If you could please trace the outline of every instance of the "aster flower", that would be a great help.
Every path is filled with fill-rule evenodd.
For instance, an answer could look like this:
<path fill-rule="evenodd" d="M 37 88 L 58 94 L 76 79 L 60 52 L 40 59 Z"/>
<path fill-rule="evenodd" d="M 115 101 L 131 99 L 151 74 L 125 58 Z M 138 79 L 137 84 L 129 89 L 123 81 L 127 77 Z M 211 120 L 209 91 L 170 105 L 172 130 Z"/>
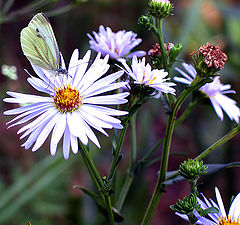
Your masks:
<path fill-rule="evenodd" d="M 240 193 L 235 197 L 230 207 L 228 215 L 226 213 L 222 199 L 219 191 L 217 187 L 215 187 L 215 191 L 216 195 L 217 203 L 216 203 L 211 199 L 208 200 L 202 193 L 204 200 L 203 202 L 201 199 L 197 198 L 198 202 L 201 206 L 202 209 L 204 210 L 208 208 L 213 207 L 217 208 L 220 211 L 217 213 L 210 213 L 207 215 L 211 218 L 210 219 L 203 217 L 200 216 L 197 211 L 194 211 L 194 214 L 198 220 L 196 223 L 198 224 L 207 225 L 239 225 L 240 223 Z M 179 216 L 186 220 L 188 220 L 187 216 L 179 213 L 175 213 Z"/>
<path fill-rule="evenodd" d="M 127 102 L 126 98 L 129 93 L 112 94 L 106 95 L 105 93 L 125 86 L 126 82 L 114 82 L 123 74 L 123 70 L 101 78 L 106 73 L 109 68 L 107 55 L 104 59 L 100 59 L 100 53 L 96 58 L 90 67 L 87 69 L 90 56 L 90 51 L 87 52 L 83 58 L 79 60 L 79 55 L 78 50 L 74 50 L 69 65 L 68 72 L 69 76 L 63 75 L 55 76 L 35 65 L 31 65 L 39 78 L 30 76 L 27 81 L 37 90 L 51 96 L 42 96 L 18 93 L 14 92 L 6 92 L 13 98 L 5 98 L 4 101 L 11 103 L 23 103 L 28 105 L 18 108 L 10 110 L 4 112 L 5 115 L 19 115 L 8 123 L 10 127 L 26 123 L 18 132 L 18 134 L 22 133 L 21 139 L 28 136 L 27 141 L 21 146 L 28 150 L 33 144 L 32 151 L 38 150 L 52 131 L 50 146 L 51 155 L 55 155 L 59 141 L 63 138 L 63 154 L 65 159 L 68 159 L 70 152 L 70 147 L 75 155 L 78 151 L 78 138 L 86 146 L 89 139 L 100 148 L 99 142 L 91 127 L 108 136 L 103 128 L 115 128 L 122 129 L 121 121 L 113 116 L 119 116 L 126 115 L 128 112 L 113 109 L 101 105 L 106 105 L 123 104 Z M 65 63 L 61 66 L 65 69 Z"/>
<path fill-rule="evenodd" d="M 168 72 L 164 71 L 164 69 L 159 70 L 157 69 L 152 70 L 150 65 L 149 63 L 145 65 L 145 56 L 142 60 L 138 60 L 136 56 L 134 56 L 132 62 L 131 68 L 128 66 L 125 60 L 120 60 L 123 65 L 125 69 L 127 74 L 133 79 L 135 84 L 143 84 L 152 88 L 156 90 L 160 93 L 168 93 L 175 94 L 175 89 L 171 87 L 176 85 L 175 84 L 167 81 L 171 79 L 170 78 L 166 78 L 168 74 Z"/>
<path fill-rule="evenodd" d="M 235 94 L 236 93 L 234 90 L 230 90 L 231 86 L 230 84 L 223 85 L 220 81 L 219 77 L 213 77 L 213 82 L 205 84 L 205 85 L 200 88 L 200 91 L 204 93 L 209 98 L 212 105 L 216 113 L 221 120 L 223 120 L 223 110 L 227 114 L 230 119 L 236 121 L 238 124 L 240 115 L 240 110 L 237 106 L 236 104 L 238 104 L 234 100 L 226 96 L 225 94 L 231 93 Z M 188 73 L 188 74 L 178 68 L 174 68 L 185 78 L 179 77 L 175 77 L 174 80 L 182 83 L 190 85 L 197 73 L 193 66 L 185 63 L 182 63 L 183 66 Z"/>
<path fill-rule="evenodd" d="M 130 58 L 132 58 L 134 54 L 138 57 L 144 56 L 146 54 L 145 51 L 137 51 L 130 53 L 131 50 L 135 47 L 141 43 L 142 39 L 138 38 L 136 38 L 137 34 L 133 33 L 132 31 L 128 31 L 122 30 L 115 33 L 108 27 L 105 29 L 101 24 L 99 28 L 99 33 L 93 32 L 94 36 L 93 38 L 90 34 L 87 34 L 90 39 L 89 44 L 90 44 L 90 48 L 97 52 L 102 52 L 100 53 L 104 56 L 108 54 L 109 54 L 110 58 L 113 59 L 117 59 L 125 57 Z"/>

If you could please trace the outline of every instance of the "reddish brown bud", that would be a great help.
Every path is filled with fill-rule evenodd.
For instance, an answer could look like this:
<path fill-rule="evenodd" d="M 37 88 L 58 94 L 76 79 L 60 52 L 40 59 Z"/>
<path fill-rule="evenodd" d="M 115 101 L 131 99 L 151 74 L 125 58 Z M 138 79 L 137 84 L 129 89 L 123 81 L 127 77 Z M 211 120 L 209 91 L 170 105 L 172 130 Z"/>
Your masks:
<path fill-rule="evenodd" d="M 148 51 L 148 55 L 155 56 L 163 54 L 161 52 L 161 51 L 159 43 L 156 43 L 153 47 L 153 48 Z M 164 43 L 164 46 L 167 53 L 174 45 L 171 43 Z"/>
<path fill-rule="evenodd" d="M 210 44 L 208 41 L 207 44 L 200 47 L 198 51 L 200 53 L 204 56 L 204 63 L 205 63 L 207 67 L 213 67 L 218 70 L 223 69 L 226 61 L 227 59 L 227 55 L 221 51 L 219 47 L 214 45 L 210 45 Z"/>

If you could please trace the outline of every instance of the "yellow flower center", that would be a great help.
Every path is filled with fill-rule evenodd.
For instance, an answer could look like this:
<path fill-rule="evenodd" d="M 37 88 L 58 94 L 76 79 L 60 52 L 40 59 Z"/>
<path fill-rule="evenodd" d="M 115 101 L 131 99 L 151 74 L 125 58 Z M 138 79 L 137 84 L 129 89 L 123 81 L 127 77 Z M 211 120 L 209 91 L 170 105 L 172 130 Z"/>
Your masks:
<path fill-rule="evenodd" d="M 61 88 L 59 88 L 55 90 L 54 101 L 56 107 L 59 111 L 64 113 L 67 112 L 71 112 L 77 110 L 82 104 L 82 98 L 78 90 L 74 89 L 72 89 L 70 84 L 68 84 L 68 85 Z"/>
<path fill-rule="evenodd" d="M 237 220 L 233 218 L 233 220 L 231 217 L 225 218 L 226 217 L 223 218 L 221 217 L 218 222 L 217 225 L 240 225 L 239 217 Z"/>
<path fill-rule="evenodd" d="M 153 82 L 156 78 L 157 77 L 153 77 L 149 82 L 148 84 L 152 84 Z"/>

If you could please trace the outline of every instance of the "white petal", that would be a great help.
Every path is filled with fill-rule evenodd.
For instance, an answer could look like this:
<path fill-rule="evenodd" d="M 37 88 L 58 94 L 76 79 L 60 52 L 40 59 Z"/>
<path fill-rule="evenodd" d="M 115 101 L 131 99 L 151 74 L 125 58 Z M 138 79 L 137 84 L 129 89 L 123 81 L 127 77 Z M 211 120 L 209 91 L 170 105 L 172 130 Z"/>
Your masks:
<path fill-rule="evenodd" d="M 235 221 L 238 221 L 240 218 L 240 192 L 234 199 L 232 203 L 230 208 L 228 216 L 229 214 L 230 218 L 235 219 Z"/>
<path fill-rule="evenodd" d="M 82 119 L 78 114 L 78 112 L 73 112 L 71 113 L 67 113 L 67 121 L 69 128 L 71 134 L 75 136 L 80 138 L 81 142 L 85 145 L 87 145 L 88 141 L 87 135 L 86 134 L 86 130 L 85 132 L 84 127 Z"/>
<path fill-rule="evenodd" d="M 52 156 L 55 155 L 57 148 L 57 146 L 59 142 L 62 137 L 65 130 L 66 124 L 66 115 L 64 114 L 59 114 L 58 117 L 59 117 L 53 130 L 51 140 L 50 147 L 50 151 Z"/>
<path fill-rule="evenodd" d="M 69 129 L 68 124 L 66 124 L 66 128 L 64 133 L 63 142 L 63 151 L 64 159 L 68 160 L 67 159 L 69 158 L 70 150 L 70 134 L 71 136 Z"/>
<path fill-rule="evenodd" d="M 215 192 L 217 200 L 219 207 L 222 217 L 226 217 L 226 214 L 224 206 L 222 200 L 220 193 L 217 187 L 215 187 Z"/>
<path fill-rule="evenodd" d="M 123 99 L 129 95 L 129 93 L 125 92 L 126 93 L 122 93 L 110 95 L 101 96 L 91 97 L 83 100 L 83 103 L 98 104 L 108 105 L 117 104 L 124 104 L 129 100 Z"/>
<path fill-rule="evenodd" d="M 88 66 L 89 59 L 90 59 L 91 52 L 89 49 L 81 61 L 80 59 L 78 62 L 77 72 L 76 70 L 75 76 L 73 76 L 73 87 L 77 87 L 83 76 Z"/>
<path fill-rule="evenodd" d="M 77 154 L 78 150 L 78 138 L 70 134 L 71 147 L 74 154 Z"/>
<path fill-rule="evenodd" d="M 40 148 L 47 138 L 49 134 L 52 130 L 59 118 L 59 113 L 57 113 L 48 123 L 43 129 L 41 133 L 39 135 L 34 146 L 33 145 L 32 151 L 35 151 Z"/>

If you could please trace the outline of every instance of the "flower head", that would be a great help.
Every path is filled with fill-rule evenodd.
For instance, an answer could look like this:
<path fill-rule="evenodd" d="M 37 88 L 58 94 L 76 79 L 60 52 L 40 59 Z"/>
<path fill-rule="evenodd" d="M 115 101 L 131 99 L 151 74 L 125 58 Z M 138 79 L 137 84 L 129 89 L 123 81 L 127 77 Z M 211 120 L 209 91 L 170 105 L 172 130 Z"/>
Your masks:
<path fill-rule="evenodd" d="M 198 50 L 192 53 L 191 54 L 195 67 L 198 73 L 198 75 L 205 77 L 211 77 L 215 76 L 216 72 L 223 69 L 226 61 L 227 59 L 227 55 L 221 51 L 219 47 L 214 45 L 210 45 L 208 41 L 206 45 L 202 45 Z"/>
<path fill-rule="evenodd" d="M 138 57 L 144 56 L 146 54 L 145 51 L 138 51 L 130 53 L 131 50 L 135 47 L 141 43 L 142 39 L 138 38 L 136 38 L 137 34 L 136 34 L 131 31 L 126 32 L 125 30 L 118 31 L 117 33 L 112 32 L 111 28 L 107 27 L 106 29 L 101 25 L 99 28 L 99 33 L 93 32 L 94 36 L 94 38 L 89 34 L 87 34 L 90 39 L 89 44 L 90 42 L 90 48 L 97 52 L 102 52 L 100 53 L 104 56 L 108 54 L 109 54 L 110 58 L 113 59 L 117 59 L 125 57 L 130 58 L 132 58 L 134 54 Z"/>
<path fill-rule="evenodd" d="M 223 69 L 224 67 L 224 65 L 227 59 L 227 55 L 221 51 L 219 47 L 214 45 L 210 45 L 210 44 L 208 41 L 207 44 L 200 47 L 198 51 L 199 52 L 204 56 L 204 63 L 205 63 L 207 67 L 213 67 L 216 69 Z"/>
<path fill-rule="evenodd" d="M 125 60 L 121 60 L 122 63 L 126 70 L 126 73 L 133 79 L 135 84 L 143 84 L 152 88 L 160 92 L 161 93 L 168 93 L 175 94 L 175 89 L 171 87 L 176 85 L 175 84 L 167 81 L 171 78 L 166 78 L 168 74 L 167 72 L 162 69 L 160 70 L 156 69 L 152 70 L 150 64 L 145 64 L 145 58 L 142 58 L 144 59 L 138 61 L 137 57 L 135 56 L 134 55 L 132 62 L 131 68 L 128 66 Z"/>
<path fill-rule="evenodd" d="M 232 99 L 226 96 L 225 94 L 230 93 L 234 93 L 235 95 L 235 91 L 230 89 L 231 85 L 229 84 L 223 85 L 220 81 L 219 77 L 214 77 L 213 82 L 205 84 L 205 85 L 200 88 L 200 91 L 204 93 L 210 100 L 211 103 L 216 113 L 221 120 L 223 120 L 223 111 L 226 111 L 225 112 L 231 120 L 235 120 L 238 124 L 240 115 L 240 110 L 237 106 L 236 103 L 237 102 Z M 185 84 L 191 84 L 197 73 L 193 66 L 185 63 L 182 64 L 188 74 L 178 68 L 175 68 L 180 74 L 184 76 L 184 78 L 180 77 L 175 77 L 174 80 Z"/>
<path fill-rule="evenodd" d="M 211 219 L 209 219 L 205 217 L 201 217 L 197 211 L 194 211 L 194 214 L 198 220 L 196 223 L 198 224 L 207 225 L 240 225 L 240 192 L 234 199 L 230 207 L 228 215 L 226 213 L 222 199 L 219 191 L 217 187 L 215 187 L 215 190 L 217 202 L 216 204 L 212 199 L 208 199 L 202 194 L 204 201 L 198 198 L 198 202 L 203 210 L 213 207 L 217 208 L 220 211 L 217 213 L 210 213 L 208 214 L 210 218 Z M 188 220 L 186 215 L 181 214 L 179 213 L 175 213 L 184 219 Z"/>
<path fill-rule="evenodd" d="M 173 6 L 169 0 L 150 0 L 149 5 L 149 12 L 152 16 L 160 18 L 165 18 L 172 14 L 171 13 L 173 9 Z"/>
<path fill-rule="evenodd" d="M 53 76 L 48 72 L 35 65 L 31 65 L 39 78 L 31 76 L 28 81 L 35 89 L 43 93 L 47 93 L 50 97 L 33 95 L 11 92 L 6 92 L 13 98 L 5 98 L 4 101 L 11 103 L 24 103 L 28 105 L 15 109 L 9 110 L 4 112 L 5 115 L 19 115 L 8 123 L 12 123 L 10 127 L 24 123 L 28 123 L 18 131 L 18 134 L 23 133 L 20 139 L 28 136 L 27 140 L 22 146 L 28 149 L 33 145 L 32 151 L 38 150 L 52 131 L 50 147 L 50 151 L 53 156 L 56 152 L 58 143 L 63 136 L 63 154 L 65 159 L 69 158 L 70 147 L 74 153 L 78 153 L 78 138 L 84 145 L 88 145 L 88 138 L 100 148 L 99 141 L 91 128 L 94 128 L 107 136 L 103 128 L 115 128 L 122 129 L 121 121 L 112 116 L 120 116 L 128 114 L 126 112 L 106 107 L 101 105 L 106 105 L 123 104 L 127 102 L 126 98 L 129 93 L 125 93 L 106 95 L 105 93 L 125 86 L 127 82 L 114 82 L 123 74 L 123 70 L 101 78 L 106 73 L 109 68 L 107 55 L 104 59 L 100 59 L 100 53 L 96 58 L 87 71 L 90 54 L 89 50 L 83 58 L 79 60 L 79 55 L 78 50 L 74 50 L 69 65 L 68 72 L 69 76 L 63 75 Z M 64 62 L 62 67 L 65 69 Z"/>

